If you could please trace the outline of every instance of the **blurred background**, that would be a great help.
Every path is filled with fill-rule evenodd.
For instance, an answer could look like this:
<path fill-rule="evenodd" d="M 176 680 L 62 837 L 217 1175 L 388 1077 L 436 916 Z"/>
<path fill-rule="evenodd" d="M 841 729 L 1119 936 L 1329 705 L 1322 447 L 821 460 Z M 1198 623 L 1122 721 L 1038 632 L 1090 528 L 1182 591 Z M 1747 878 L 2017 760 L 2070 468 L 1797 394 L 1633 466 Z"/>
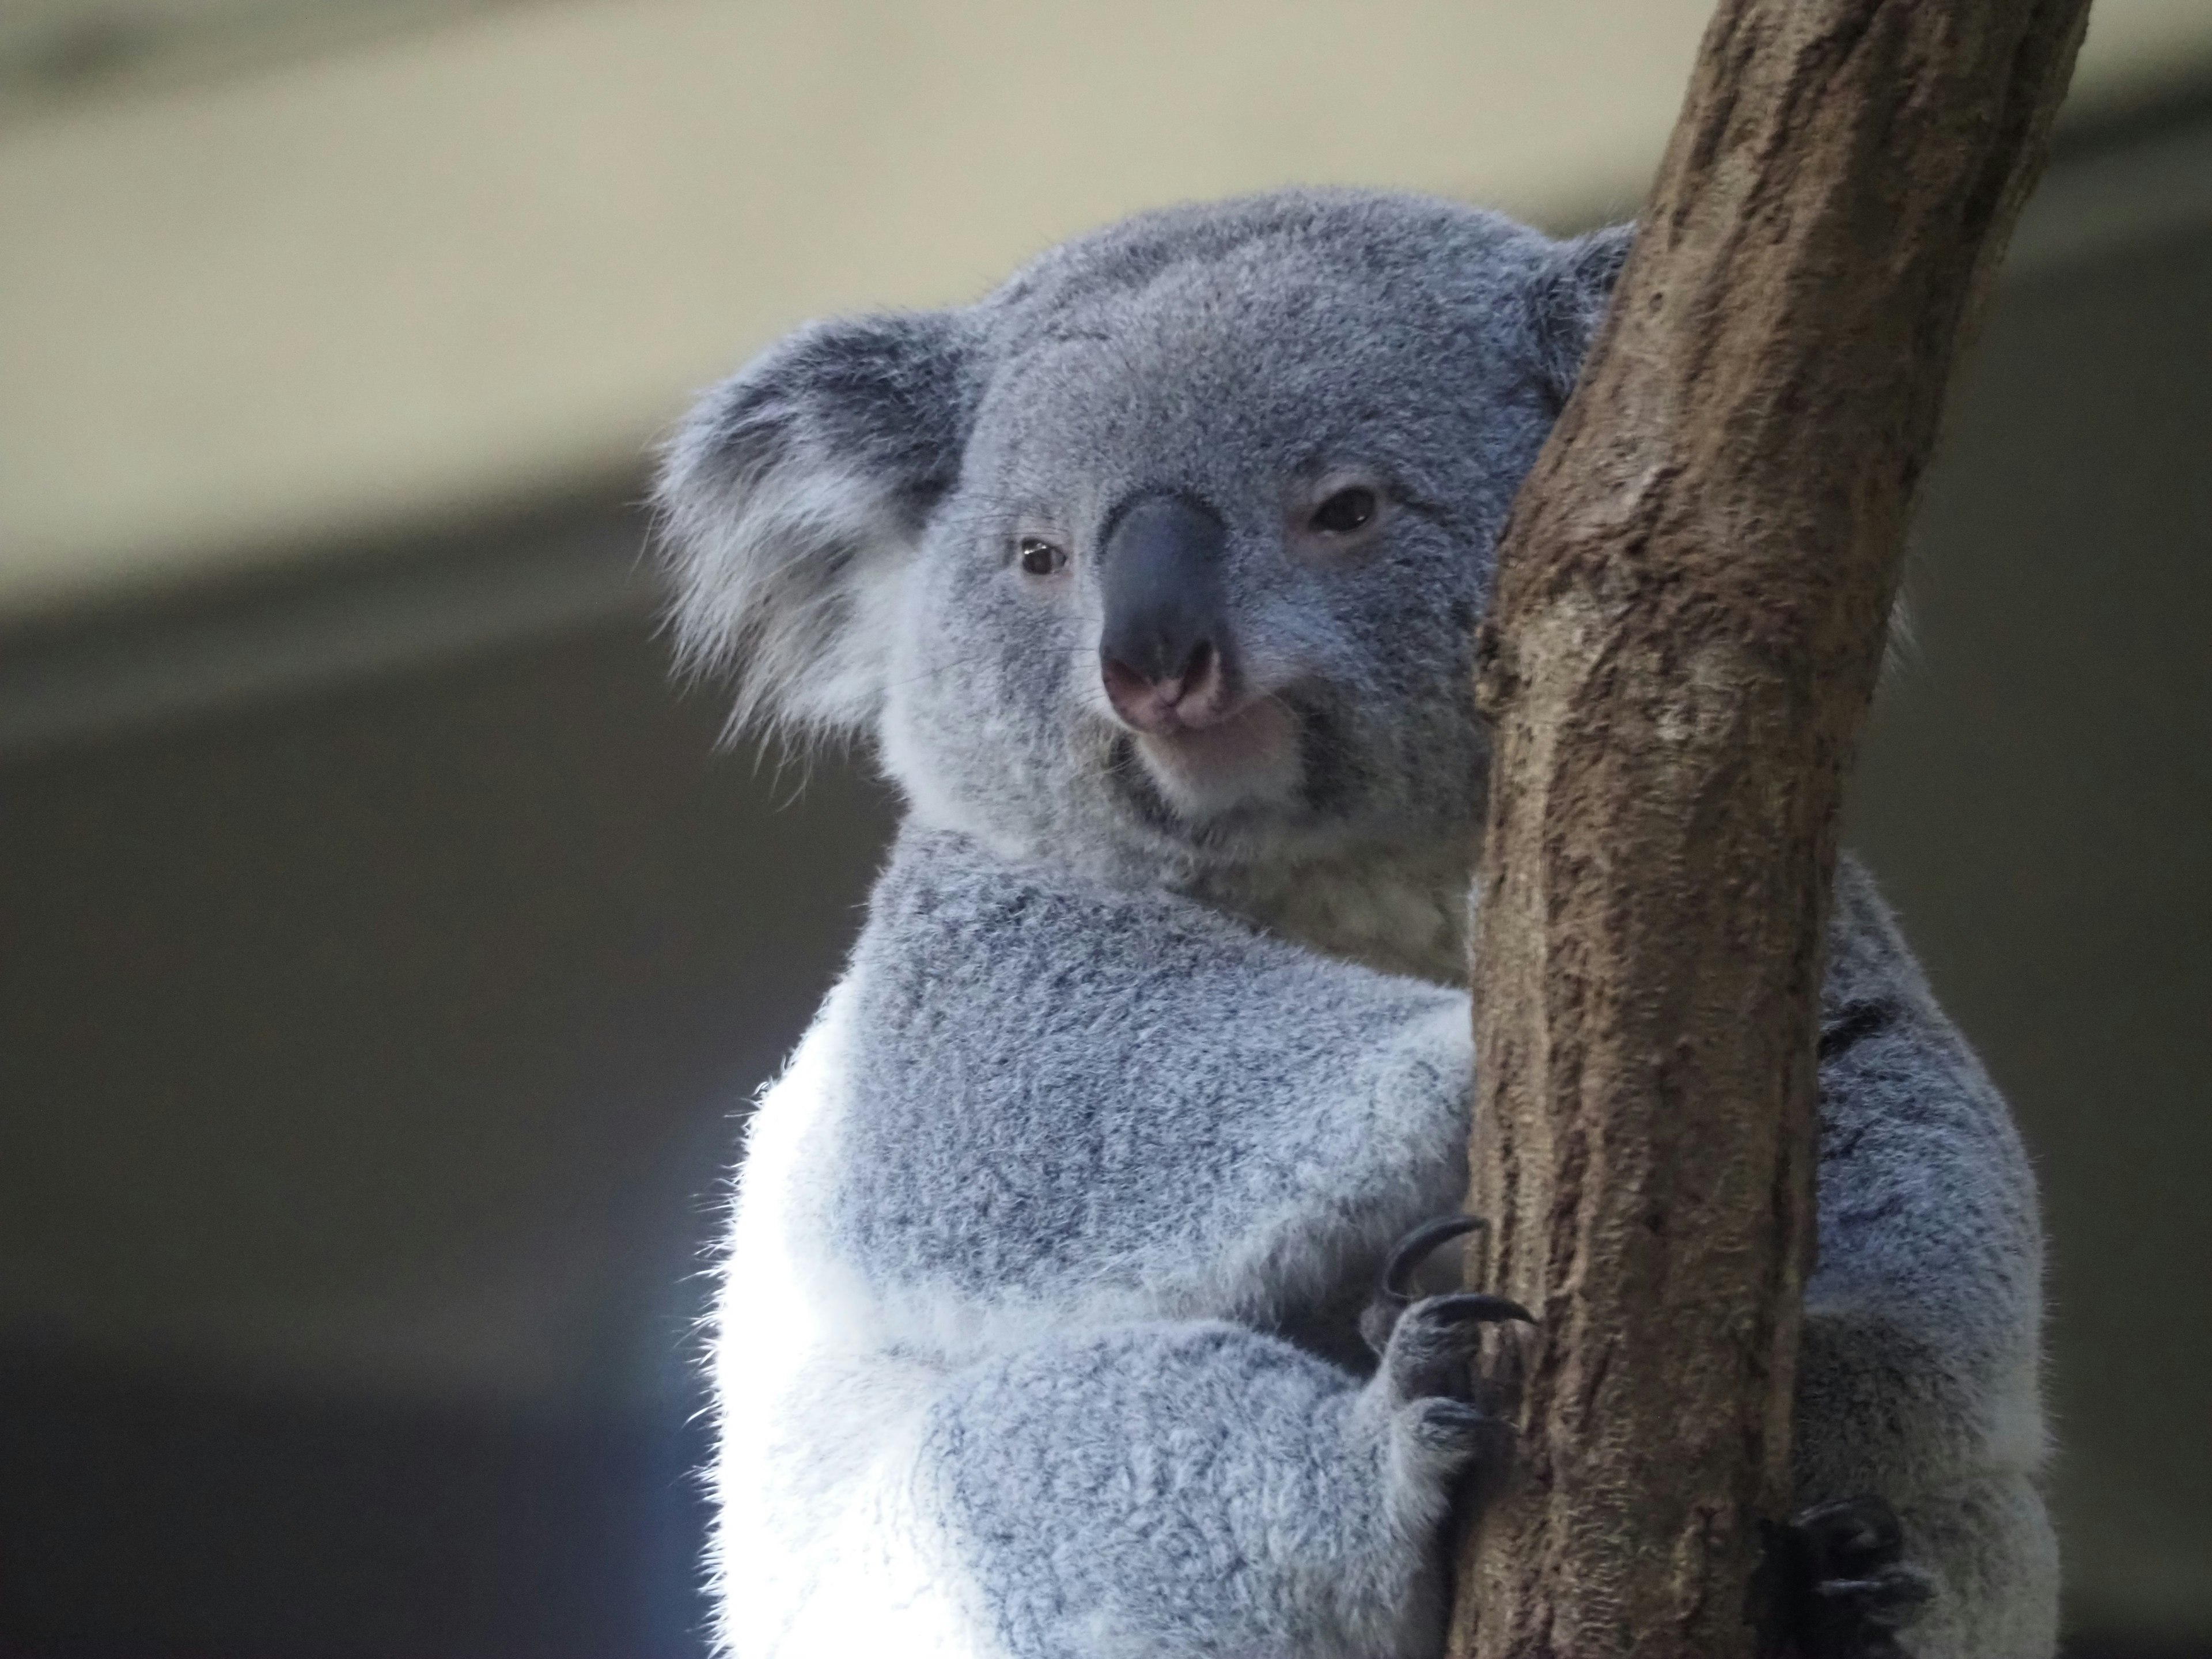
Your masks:
<path fill-rule="evenodd" d="M 1145 0 L 770 5 L 671 0 L 0 0 L 0 1654 L 14 1659 L 490 1659 L 700 1653 L 694 1319 L 738 1110 L 798 1032 L 850 938 L 890 808 L 861 768 L 718 753 L 716 699 L 670 686 L 635 511 L 651 443 L 696 389 L 810 314 L 971 296 L 1042 245 L 1139 205 L 1300 180 L 1395 184 L 1486 200 L 1565 230 L 1633 210 L 1678 103 L 1708 0 Z M 2051 1226 L 2056 1472 L 2075 1659 L 2212 1655 L 2212 8 L 2200 0 L 2100 0 L 2057 162 L 2030 211 L 1955 415 L 1915 556 L 1917 654 L 1887 693 L 1858 788 L 1854 837 L 1887 884 L 1942 994 L 2014 1097 L 2042 1169 Z"/>

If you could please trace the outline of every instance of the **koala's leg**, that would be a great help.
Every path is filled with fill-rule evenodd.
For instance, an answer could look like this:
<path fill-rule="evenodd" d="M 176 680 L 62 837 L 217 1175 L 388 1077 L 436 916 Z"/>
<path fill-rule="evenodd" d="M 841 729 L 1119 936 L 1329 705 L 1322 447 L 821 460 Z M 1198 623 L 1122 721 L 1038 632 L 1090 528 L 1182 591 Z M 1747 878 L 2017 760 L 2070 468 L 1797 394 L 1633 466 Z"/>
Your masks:
<path fill-rule="evenodd" d="M 2002 1098 L 1941 1010 L 1863 872 L 1847 862 L 1839 873 L 1824 1003 L 1819 1257 L 1808 1290 L 1796 1409 L 1796 1469 L 1799 1501 L 1811 1506 L 1873 1495 L 1887 1501 L 1902 1526 L 1904 1560 L 1925 1577 L 1932 1594 L 1898 1644 L 1915 1659 L 2043 1659 L 2055 1650 L 2058 1570 L 2037 1480 L 2046 1448 L 2039 1384 L 2041 1238 L 2033 1176 Z"/>
<path fill-rule="evenodd" d="M 1917 1659 L 2040 1659 L 2057 1649 L 2059 1565 L 2057 1544 L 2039 1485 L 2029 1474 L 2013 1473 L 1957 1481 L 1906 1502 L 1899 1516 L 1912 1547 L 1928 1567 L 1933 1593 L 1923 1617 L 1904 1632 L 1904 1647 Z"/>
<path fill-rule="evenodd" d="M 1836 1659 L 1856 1659 L 1899 1650 L 1917 1659 L 2044 1659 L 2056 1650 L 2059 1573 L 2057 1547 L 2039 1482 L 2043 1442 L 2032 1372 L 2011 1379 L 1932 1349 L 1919 1334 L 1832 1306 L 1809 1316 L 1797 1405 L 1799 1497 L 1811 1505 L 1828 1505 L 1850 1494 L 1878 1494 L 1893 1511 L 1903 1539 L 1902 1558 L 1929 1592 L 1905 1625 L 1893 1648 L 1881 1645 L 1883 1619 L 1879 1609 L 1856 1644 L 1831 1650 Z"/>
<path fill-rule="evenodd" d="M 1396 1322 L 1376 1375 L 1364 1383 L 1289 1344 L 1230 1323 L 1133 1325 L 1032 1347 L 970 1369 L 939 1407 L 927 1443 L 927 1476 L 946 1508 L 950 1551 L 963 1561 L 1012 1659 L 1103 1659 L 1234 1654 L 1414 1659 L 1440 1647 L 1444 1603 L 1438 1534 L 1455 1476 L 1472 1462 L 1504 1455 L 1510 1431 L 1461 1396 L 1480 1325 L 1500 1316 L 1490 1297 L 1440 1297 L 1413 1304 Z"/>

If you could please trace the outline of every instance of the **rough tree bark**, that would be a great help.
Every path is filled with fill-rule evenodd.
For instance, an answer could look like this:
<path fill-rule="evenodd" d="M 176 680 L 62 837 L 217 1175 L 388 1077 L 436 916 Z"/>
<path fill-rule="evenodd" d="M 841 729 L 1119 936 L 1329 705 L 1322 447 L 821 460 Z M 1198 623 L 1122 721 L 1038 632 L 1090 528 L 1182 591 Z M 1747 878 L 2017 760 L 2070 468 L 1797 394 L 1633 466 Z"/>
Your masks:
<path fill-rule="evenodd" d="M 1496 1366 L 1522 1413 L 1518 1473 L 1486 1507 L 1461 1559 L 1451 1652 L 1474 1659 L 1740 1659 L 1759 1650 L 1761 1528 L 1785 1513 L 1791 1391 L 1812 1225 L 1817 985 L 1841 785 L 1877 672 L 1911 508 L 1935 441 L 1950 371 L 2045 148 L 2087 15 L 2087 0 L 1722 0 L 1606 325 L 1577 392 L 1515 507 L 1476 688 L 1497 744 L 1474 952 L 1479 1089 L 1470 1208 L 1492 1223 L 1475 1278 L 1539 1311 L 1540 1329 L 1507 1339 Z"/>

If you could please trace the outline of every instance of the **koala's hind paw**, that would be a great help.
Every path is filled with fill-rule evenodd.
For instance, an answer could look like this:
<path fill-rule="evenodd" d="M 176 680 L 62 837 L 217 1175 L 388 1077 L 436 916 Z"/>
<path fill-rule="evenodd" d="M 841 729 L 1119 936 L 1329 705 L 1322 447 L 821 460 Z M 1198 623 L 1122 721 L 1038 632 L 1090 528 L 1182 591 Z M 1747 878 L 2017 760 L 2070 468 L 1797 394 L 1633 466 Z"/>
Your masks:
<path fill-rule="evenodd" d="M 1895 1633 L 1916 1619 L 1931 1593 L 1926 1575 L 1904 1561 L 1902 1529 L 1890 1504 L 1875 1496 L 1815 1504 L 1795 1517 L 1786 1534 L 1784 1594 L 1791 1652 L 1806 1659 L 1903 1659 Z"/>

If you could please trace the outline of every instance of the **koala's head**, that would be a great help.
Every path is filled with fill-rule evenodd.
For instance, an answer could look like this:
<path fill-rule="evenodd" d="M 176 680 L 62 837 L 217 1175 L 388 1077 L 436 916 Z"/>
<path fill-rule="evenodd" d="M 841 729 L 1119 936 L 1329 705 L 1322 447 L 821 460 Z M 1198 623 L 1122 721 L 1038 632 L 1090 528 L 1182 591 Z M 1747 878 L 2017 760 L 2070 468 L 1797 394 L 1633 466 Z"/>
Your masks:
<path fill-rule="evenodd" d="M 1461 836 L 1481 803 L 1486 739 L 1469 700 L 1473 635 L 1508 506 L 1565 399 L 1626 243 L 1620 232 L 1559 244 L 1497 216 L 1442 202 L 1365 193 L 1296 192 L 1150 214 L 1058 248 L 971 307 L 816 324 L 784 340 L 707 398 L 672 442 L 660 489 L 680 646 L 692 664 L 735 669 L 739 719 L 800 734 L 870 734 L 917 815 L 1014 852 L 1118 854 L 1216 866 Z"/>

